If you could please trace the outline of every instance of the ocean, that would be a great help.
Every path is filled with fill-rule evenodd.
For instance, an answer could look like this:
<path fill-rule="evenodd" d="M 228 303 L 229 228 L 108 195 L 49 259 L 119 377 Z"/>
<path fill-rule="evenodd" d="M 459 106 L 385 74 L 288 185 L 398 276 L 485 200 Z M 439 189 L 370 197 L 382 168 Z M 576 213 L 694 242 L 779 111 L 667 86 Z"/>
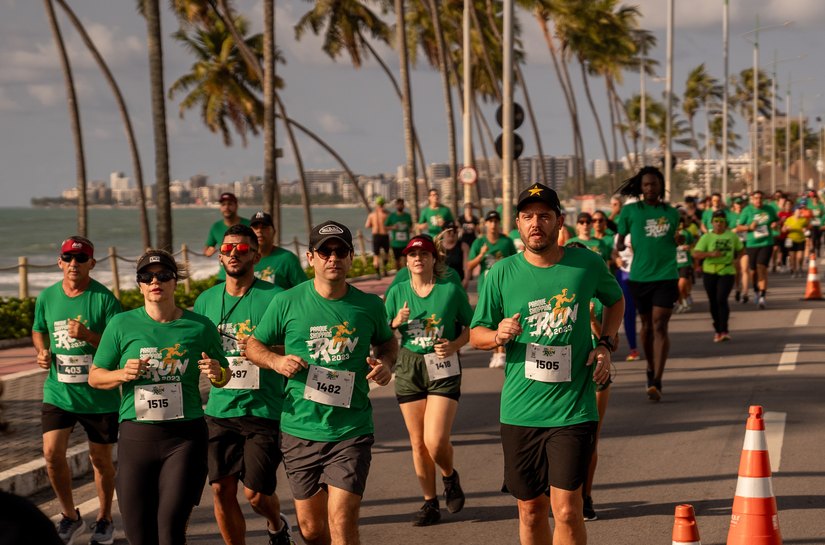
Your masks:
<path fill-rule="evenodd" d="M 29 295 L 35 295 L 61 278 L 62 274 L 56 264 L 59 245 L 66 237 L 76 233 L 76 212 L 74 208 L 0 208 L 0 240 L 4 240 L 9 252 L 0 255 L 0 296 L 17 296 L 19 283 L 18 257 L 26 256 L 31 267 L 28 275 Z M 95 245 L 97 264 L 92 273 L 93 278 L 110 287 L 112 278 L 111 267 L 107 258 L 109 247 L 115 247 L 118 255 L 133 260 L 142 253 L 138 210 L 134 208 L 92 208 L 88 214 L 89 237 Z M 220 218 L 219 208 L 173 208 L 173 243 L 177 252 L 185 242 L 190 251 L 190 263 L 194 279 L 207 277 L 218 271 L 217 255 L 207 258 L 200 254 L 210 226 Z M 338 221 L 350 227 L 354 235 L 365 223 L 367 212 L 363 207 L 329 207 L 317 206 L 312 208 L 313 220 L 316 224 L 329 219 Z M 293 238 L 297 237 L 302 244 L 300 258 L 304 261 L 303 254 L 308 237 L 304 229 L 303 209 L 299 207 L 284 207 L 282 211 L 282 246 L 294 252 Z M 126 289 L 135 287 L 134 263 L 118 260 L 118 273 L 121 288 Z M 242 207 L 239 214 L 248 218 L 259 209 Z M 154 238 L 155 218 L 154 209 L 149 210 L 149 222 Z M 364 235 L 370 240 L 369 232 Z M 369 242 L 366 249 L 371 250 Z"/>

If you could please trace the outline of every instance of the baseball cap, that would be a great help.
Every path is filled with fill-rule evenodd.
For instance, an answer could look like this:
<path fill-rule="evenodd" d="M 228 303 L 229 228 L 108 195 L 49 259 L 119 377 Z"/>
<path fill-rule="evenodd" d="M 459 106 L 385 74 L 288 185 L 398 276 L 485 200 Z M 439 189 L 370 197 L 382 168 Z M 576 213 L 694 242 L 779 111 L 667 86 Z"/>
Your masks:
<path fill-rule="evenodd" d="M 592 215 L 586 212 L 582 212 L 578 214 L 577 219 L 577 224 L 579 221 L 586 220 L 592 222 Z"/>
<path fill-rule="evenodd" d="M 407 245 L 402 251 L 402 255 L 406 255 L 413 250 L 422 250 L 427 251 L 435 255 L 437 252 L 435 245 L 430 237 L 425 235 L 419 235 L 412 238 Z"/>
<path fill-rule="evenodd" d="M 457 227 L 456 223 L 454 221 L 450 220 L 443 223 L 441 229 L 442 231 L 446 231 L 452 229 L 456 229 Z"/>
<path fill-rule="evenodd" d="M 219 202 L 230 201 L 237 202 L 237 199 L 234 193 L 229 192 L 225 192 L 221 194 L 219 198 Z"/>
<path fill-rule="evenodd" d="M 168 253 L 157 250 L 148 250 L 140 259 L 137 264 L 137 271 L 138 273 L 150 265 L 154 264 L 158 264 L 171 271 L 177 273 L 177 265 L 175 261 Z"/>
<path fill-rule="evenodd" d="M 86 239 L 82 239 L 79 237 L 71 237 L 62 242 L 60 252 L 60 254 L 66 254 L 81 253 L 93 258 L 94 251 L 94 247 L 91 242 Z"/>
<path fill-rule="evenodd" d="M 501 220 L 500 214 L 496 211 L 494 210 L 490 210 L 485 216 L 485 221 Z"/>
<path fill-rule="evenodd" d="M 541 202 L 547 204 L 556 214 L 561 214 L 561 204 L 557 194 L 554 190 L 540 183 L 535 183 L 530 187 L 521 192 L 518 199 L 517 211 L 521 211 L 526 205 L 535 202 Z"/>
<path fill-rule="evenodd" d="M 317 249 L 327 241 L 334 238 L 341 241 L 352 250 L 353 248 L 352 239 L 352 235 L 350 231 L 345 225 L 331 220 L 328 220 L 315 226 L 312 230 L 309 239 L 309 244 L 311 248 Z"/>
<path fill-rule="evenodd" d="M 254 226 L 256 224 L 264 224 L 270 226 L 274 228 L 274 223 L 271 215 L 263 211 L 257 211 L 250 219 L 250 226 Z"/>
<path fill-rule="evenodd" d="M 717 210 L 712 213 L 712 219 L 714 219 L 721 218 L 726 220 L 727 222 L 727 215 L 725 211 L 723 210 Z"/>

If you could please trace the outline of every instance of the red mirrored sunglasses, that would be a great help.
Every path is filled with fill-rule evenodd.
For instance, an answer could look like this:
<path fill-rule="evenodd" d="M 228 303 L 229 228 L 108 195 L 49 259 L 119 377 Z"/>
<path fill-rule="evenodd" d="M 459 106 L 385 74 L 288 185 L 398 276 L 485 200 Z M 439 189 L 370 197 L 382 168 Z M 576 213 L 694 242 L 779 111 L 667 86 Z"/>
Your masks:
<path fill-rule="evenodd" d="M 237 255 L 245 255 L 253 250 L 250 245 L 246 243 L 223 243 L 220 247 L 220 254 L 227 256 L 231 255 L 233 249 Z"/>

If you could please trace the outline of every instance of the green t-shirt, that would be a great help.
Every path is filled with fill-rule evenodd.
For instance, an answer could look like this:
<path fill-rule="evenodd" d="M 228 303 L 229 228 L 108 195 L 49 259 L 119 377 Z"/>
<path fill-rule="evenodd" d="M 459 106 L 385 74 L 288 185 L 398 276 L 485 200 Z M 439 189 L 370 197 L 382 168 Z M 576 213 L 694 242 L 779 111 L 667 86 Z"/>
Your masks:
<path fill-rule="evenodd" d="M 32 331 L 48 335 L 52 360 L 44 385 L 43 402 L 56 406 L 68 412 L 83 414 L 95 414 L 116 412 L 120 403 L 120 393 L 116 390 L 107 391 L 95 389 L 88 385 L 88 375 L 95 349 L 91 344 L 68 336 L 68 319 L 76 319 L 91 331 L 99 334 L 104 331 L 108 322 L 121 311 L 121 304 L 107 288 L 93 279 L 86 290 L 75 298 L 65 295 L 61 281 L 43 290 L 36 299 Z"/>
<path fill-rule="evenodd" d="M 721 234 L 717 234 L 713 232 L 708 232 L 701 237 L 695 246 L 694 251 L 703 252 L 711 252 L 720 251 L 724 254 L 719 257 L 709 257 L 703 259 L 702 266 L 703 272 L 710 274 L 723 275 L 734 275 L 736 272 L 734 261 L 735 255 L 744 248 L 744 244 L 737 235 L 728 228 Z"/>
<path fill-rule="evenodd" d="M 387 319 L 392 320 L 406 302 L 410 310 L 409 321 L 399 326 L 403 347 L 415 353 L 424 354 L 432 352 L 434 343 L 439 338 L 453 340 L 460 334 L 460 326 L 469 327 L 473 312 L 466 293 L 463 288 L 444 279 L 439 279 L 426 297 L 422 298 L 416 294 L 409 283 L 398 284 L 387 291 L 386 298 Z"/>
<path fill-rule="evenodd" d="M 435 237 L 441 232 L 441 225 L 445 222 L 454 220 L 452 213 L 448 207 L 444 206 L 440 206 L 435 209 L 433 209 L 428 206 L 421 210 L 418 223 L 428 223 L 428 232 L 430 236 Z"/>
<path fill-rule="evenodd" d="M 398 270 L 391 283 L 388 289 L 400 283 L 409 283 L 410 277 L 409 268 L 405 267 Z M 462 281 L 457 271 L 451 267 L 447 266 L 445 270 L 444 280 L 462 286 Z"/>
<path fill-rule="evenodd" d="M 385 222 L 385 226 L 392 226 L 389 232 L 390 238 L 390 245 L 394 248 L 404 248 L 410 240 L 410 232 L 413 224 L 412 217 L 409 213 L 405 212 L 399 214 L 397 211 L 389 214 Z"/>
<path fill-rule="evenodd" d="M 590 238 L 586 240 L 578 237 L 573 237 L 566 242 L 565 245 L 566 247 L 572 243 L 579 243 L 583 245 L 588 249 L 600 255 L 604 260 L 604 254 L 605 252 L 604 245 L 601 239 Z"/>
<path fill-rule="evenodd" d="M 599 239 L 602 244 L 602 251 L 603 249 L 602 257 L 606 262 L 610 262 L 612 259 L 612 254 L 615 243 L 615 232 L 607 228 L 605 232 L 603 238 Z M 595 235 L 591 234 L 591 238 L 596 238 Z"/>
<path fill-rule="evenodd" d="M 509 237 L 501 235 L 495 243 L 490 243 L 486 236 L 482 236 L 473 241 L 467 260 L 474 260 L 481 252 L 482 246 L 487 245 L 488 249 L 480 263 L 480 272 L 478 282 L 478 291 L 480 292 L 486 276 L 489 271 L 494 264 L 502 259 L 513 255 L 517 253 L 513 240 Z"/>
<path fill-rule="evenodd" d="M 773 236 L 771 228 L 771 224 L 778 221 L 778 216 L 774 209 L 768 206 L 757 208 L 752 205 L 748 205 L 741 213 L 738 220 L 738 225 L 749 226 L 756 221 L 757 225 L 755 230 L 747 232 L 745 247 L 764 247 L 773 245 Z"/>
<path fill-rule="evenodd" d="M 820 201 L 815 202 L 812 198 L 807 198 L 807 206 L 810 211 L 812 215 L 810 225 L 813 227 L 821 227 L 823 219 L 825 219 L 825 205 Z"/>
<path fill-rule="evenodd" d="M 194 312 L 206 316 L 216 326 L 222 341 L 223 352 L 229 361 L 232 378 L 225 388 L 211 388 L 205 411 L 207 415 L 220 418 L 254 416 L 279 421 L 283 401 L 284 377 L 273 370 L 259 368 L 240 359 L 239 341 L 244 342 L 252 333 L 264 314 L 275 294 L 284 290 L 280 287 L 258 279 L 243 297 L 234 297 L 225 293 L 225 284 L 216 285 L 200 294 L 194 305 Z M 254 378 L 257 374 L 257 385 Z"/>
<path fill-rule="evenodd" d="M 280 247 L 274 247 L 269 255 L 261 258 L 254 268 L 256 277 L 268 283 L 272 283 L 286 290 L 307 280 L 307 275 L 301 265 L 298 257 L 290 251 Z"/>
<path fill-rule="evenodd" d="M 695 239 L 694 235 L 687 229 L 683 229 L 679 232 L 684 238 L 683 244 L 677 247 L 675 261 L 677 268 L 692 267 L 693 263 L 692 255 L 690 247 Z"/>
<path fill-rule="evenodd" d="M 622 290 L 602 259 L 593 252 L 579 248 L 565 248 L 561 261 L 552 267 L 543 268 L 528 264 L 524 253 L 502 260 L 493 267 L 481 292 L 471 325 L 496 329 L 501 320 L 519 313 L 523 332 L 506 346 L 505 378 L 501 398 L 500 421 L 505 424 L 534 427 L 549 427 L 566 426 L 598 420 L 595 398 L 595 384 L 592 378 L 594 368 L 585 364 L 591 350 L 590 301 L 595 297 L 610 307 L 622 298 Z M 569 382 L 544 382 L 527 378 L 525 360 L 529 343 L 547 346 L 570 346 L 571 373 Z"/>
<path fill-rule="evenodd" d="M 119 314 L 113 318 L 104 332 L 94 360 L 95 366 L 109 370 L 115 370 L 124 367 L 128 359 L 149 358 L 148 369 L 140 379 L 125 383 L 121 387 L 120 421 L 137 421 L 135 403 L 144 395 L 157 394 L 157 390 L 152 391 L 152 386 L 179 384 L 179 400 L 181 411 L 177 413 L 175 395 L 167 393 L 169 404 L 165 406 L 174 417 L 164 419 L 146 419 L 147 423 L 188 420 L 203 417 L 203 412 L 199 389 L 200 370 L 197 364 L 203 353 L 219 361 L 222 367 L 227 368 L 228 363 L 224 355 L 220 336 L 214 324 L 206 317 L 184 309 L 182 316 L 176 320 L 164 323 L 155 321 L 147 314 L 145 306 Z M 139 388 L 142 395 L 134 394 Z"/>
<path fill-rule="evenodd" d="M 276 295 L 254 333 L 255 338 L 268 346 L 284 345 L 286 354 L 299 356 L 311 366 L 319 366 L 330 370 L 326 374 L 341 378 L 341 371 L 354 373 L 349 407 L 330 405 L 304 398 L 321 388 L 329 388 L 323 383 L 312 383 L 308 369 L 304 369 L 287 381 L 281 419 L 281 430 L 299 438 L 312 441 L 333 442 L 370 434 L 374 431 L 367 375 L 371 370 L 365 360 L 370 354 L 370 346 L 383 344 L 394 336 L 389 327 L 383 303 L 378 296 L 365 293 L 350 285 L 345 296 L 337 300 L 329 300 L 319 295 L 312 280 Z M 315 377 L 323 377 L 323 371 Z"/>
<path fill-rule="evenodd" d="M 223 240 L 225 232 L 229 228 L 222 218 L 211 225 L 208 236 L 205 243 L 205 247 L 217 247 Z M 246 218 L 241 217 L 239 223 L 248 226 L 250 225 L 250 220 Z"/>
<path fill-rule="evenodd" d="M 669 204 L 650 206 L 641 201 L 623 207 L 618 220 L 617 228 L 619 236 L 631 235 L 634 254 L 629 276 L 630 281 L 649 282 L 678 279 L 678 272 L 676 266 L 676 246 L 675 235 L 679 222 L 679 212 Z"/>

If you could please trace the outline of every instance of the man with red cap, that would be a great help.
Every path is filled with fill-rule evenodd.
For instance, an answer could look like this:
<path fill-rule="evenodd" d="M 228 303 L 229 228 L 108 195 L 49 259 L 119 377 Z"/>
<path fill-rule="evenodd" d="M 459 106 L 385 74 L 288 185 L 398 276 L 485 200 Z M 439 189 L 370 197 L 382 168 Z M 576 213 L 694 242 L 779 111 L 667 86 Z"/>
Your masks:
<path fill-rule="evenodd" d="M 93 529 L 92 542 L 106 544 L 113 543 L 112 504 L 115 472 L 112 460 L 112 445 L 117 441 L 120 394 L 118 390 L 100 391 L 88 385 L 89 370 L 103 331 L 108 321 L 122 310 L 120 304 L 109 289 L 89 277 L 95 265 L 93 243 L 82 236 L 71 236 L 62 243 L 57 264 L 63 273 L 63 279 L 42 291 L 36 300 L 32 337 L 39 366 L 50 371 L 44 385 L 42 412 L 43 447 L 48 476 L 62 509 L 62 518 L 58 525 L 58 533 L 65 543 L 70 543 L 85 527 L 72 497 L 72 474 L 66 459 L 66 451 L 73 428 L 78 421 L 85 429 L 89 442 L 89 455 L 92 463 L 99 502 L 99 511 Z"/>
<path fill-rule="evenodd" d="M 249 219 L 238 216 L 238 203 L 237 198 L 234 193 L 228 192 L 223 192 L 219 198 L 220 208 L 223 218 L 212 225 L 202 253 L 207 257 L 212 256 L 216 251 L 217 245 L 223 240 L 224 234 L 229 227 L 237 224 L 250 225 Z M 222 273 L 219 277 L 224 278 Z M 219 271 L 223 273 L 223 268 Z"/>

